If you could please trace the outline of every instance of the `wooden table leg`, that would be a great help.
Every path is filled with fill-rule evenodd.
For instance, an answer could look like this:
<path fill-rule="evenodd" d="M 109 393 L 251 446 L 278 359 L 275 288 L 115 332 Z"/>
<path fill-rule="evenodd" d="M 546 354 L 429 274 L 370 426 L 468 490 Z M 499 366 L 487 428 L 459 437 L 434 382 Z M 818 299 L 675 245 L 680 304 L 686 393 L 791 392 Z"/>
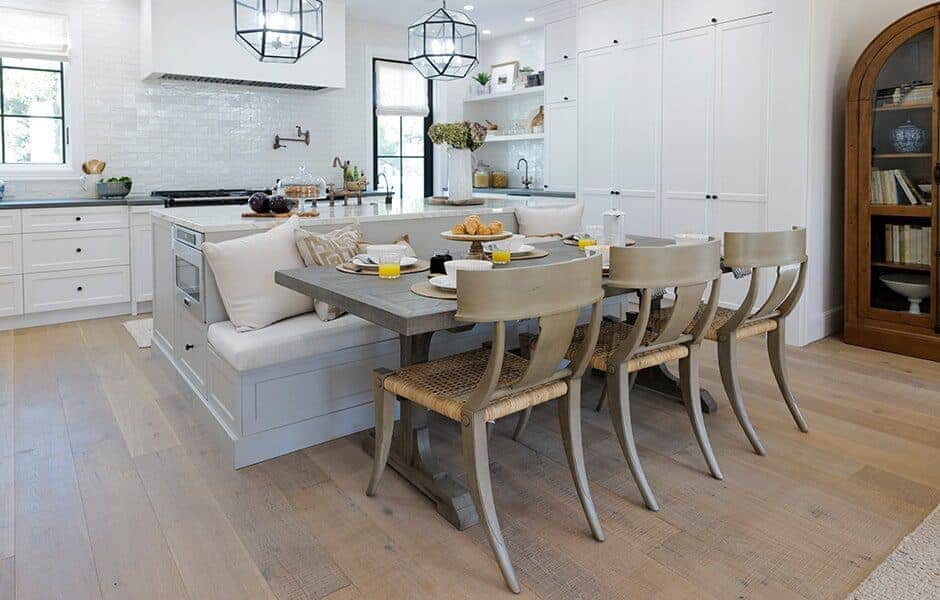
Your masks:
<path fill-rule="evenodd" d="M 679 403 L 683 403 L 678 377 L 673 374 L 664 364 L 638 372 L 636 385 L 668 396 Z M 713 396 L 703 387 L 700 391 L 703 411 L 707 413 L 715 413 L 718 409 L 717 403 Z"/>
<path fill-rule="evenodd" d="M 387 464 L 434 502 L 439 514 L 459 530 L 463 530 L 477 523 L 479 519 L 469 491 L 439 467 L 438 462 L 431 449 L 428 426 L 428 410 L 399 397 L 401 412 L 396 434 L 397 438 L 393 443 Z M 402 367 L 427 361 L 432 332 L 413 336 L 400 336 L 400 362 Z M 363 447 L 371 455 L 374 451 L 374 435 L 370 431 L 363 439 Z"/>

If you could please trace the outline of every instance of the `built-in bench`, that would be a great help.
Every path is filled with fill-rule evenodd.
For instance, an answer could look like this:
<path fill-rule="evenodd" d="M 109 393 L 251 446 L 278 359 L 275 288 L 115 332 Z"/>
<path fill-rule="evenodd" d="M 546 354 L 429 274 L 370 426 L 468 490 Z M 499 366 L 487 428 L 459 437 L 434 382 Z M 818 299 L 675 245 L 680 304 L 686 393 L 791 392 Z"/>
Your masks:
<path fill-rule="evenodd" d="M 349 314 L 325 323 L 312 312 L 279 322 L 260 330 L 238 333 L 230 321 L 215 322 L 208 327 L 207 391 L 204 403 L 234 444 L 234 467 L 240 468 L 297 450 L 370 428 L 373 424 L 371 373 L 377 367 L 397 368 L 399 364 L 398 334 Z M 477 327 L 474 331 L 462 333 L 440 332 L 434 336 L 431 350 L 433 357 L 476 347 L 489 337 L 488 327 Z"/>

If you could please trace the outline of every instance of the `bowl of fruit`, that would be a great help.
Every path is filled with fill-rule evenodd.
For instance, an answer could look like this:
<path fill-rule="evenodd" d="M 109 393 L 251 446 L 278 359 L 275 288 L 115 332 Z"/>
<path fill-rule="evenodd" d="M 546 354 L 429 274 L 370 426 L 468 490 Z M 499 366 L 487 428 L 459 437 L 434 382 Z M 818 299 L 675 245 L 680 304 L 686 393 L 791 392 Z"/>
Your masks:
<path fill-rule="evenodd" d="M 130 193 L 132 186 L 132 180 L 128 177 L 111 177 L 113 178 L 103 179 L 96 184 L 97 195 L 101 198 L 124 198 Z"/>

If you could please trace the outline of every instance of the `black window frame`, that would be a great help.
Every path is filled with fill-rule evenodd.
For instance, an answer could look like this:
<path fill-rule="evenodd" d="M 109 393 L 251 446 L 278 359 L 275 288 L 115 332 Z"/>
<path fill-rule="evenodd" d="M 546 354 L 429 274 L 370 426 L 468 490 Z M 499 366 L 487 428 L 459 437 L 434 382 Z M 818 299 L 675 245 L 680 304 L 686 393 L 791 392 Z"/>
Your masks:
<path fill-rule="evenodd" d="M 372 58 L 372 87 L 373 91 L 372 106 L 373 132 L 373 171 L 374 175 L 373 190 L 379 190 L 379 159 L 397 159 L 401 161 L 401 175 L 397 188 L 399 197 L 403 198 L 404 159 L 424 158 L 424 196 L 429 197 L 433 195 L 433 189 L 434 175 L 433 144 L 428 136 L 424 135 L 424 156 L 398 155 L 380 155 L 378 145 L 378 117 L 376 110 L 378 97 L 376 67 L 379 62 L 403 64 L 407 65 L 411 63 L 406 61 L 376 57 Z M 424 132 L 428 130 L 433 123 L 433 82 L 428 80 L 427 87 L 429 113 L 424 120 Z M 400 124 L 400 139 L 399 152 L 403 152 L 403 120 Z M 402 121 L 404 117 L 399 117 Z"/>
<path fill-rule="evenodd" d="M 35 67 L 7 66 L 2 63 L 4 59 L 0 55 L 0 166 L 38 166 L 61 165 L 67 164 L 68 129 L 66 123 L 65 74 L 64 62 L 58 62 L 58 69 L 46 69 Z M 25 162 L 7 162 L 6 152 L 5 127 L 5 118 L 44 119 L 61 121 L 61 130 L 62 144 L 61 161 L 55 163 Z M 60 111 L 60 116 L 52 116 L 9 114 L 5 112 L 4 87 L 4 71 L 28 71 L 48 73 L 57 73 L 59 77 Z"/>

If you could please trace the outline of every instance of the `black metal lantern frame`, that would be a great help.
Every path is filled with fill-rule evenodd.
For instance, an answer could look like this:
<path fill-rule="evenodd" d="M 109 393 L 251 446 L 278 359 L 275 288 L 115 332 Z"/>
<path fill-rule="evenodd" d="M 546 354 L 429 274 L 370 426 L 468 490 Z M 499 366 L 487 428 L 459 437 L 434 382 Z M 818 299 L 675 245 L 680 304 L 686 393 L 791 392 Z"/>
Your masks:
<path fill-rule="evenodd" d="M 323 41 L 324 20 L 322 0 L 234 0 L 235 22 L 235 39 L 243 47 L 263 62 L 295 63 Z"/>
<path fill-rule="evenodd" d="M 452 80 L 466 77 L 478 63 L 479 35 L 477 27 L 467 15 L 459 11 L 448 9 L 444 1 L 442 8 L 432 11 L 410 26 L 408 31 L 409 47 L 409 60 L 426 79 L 437 80 Z"/>

